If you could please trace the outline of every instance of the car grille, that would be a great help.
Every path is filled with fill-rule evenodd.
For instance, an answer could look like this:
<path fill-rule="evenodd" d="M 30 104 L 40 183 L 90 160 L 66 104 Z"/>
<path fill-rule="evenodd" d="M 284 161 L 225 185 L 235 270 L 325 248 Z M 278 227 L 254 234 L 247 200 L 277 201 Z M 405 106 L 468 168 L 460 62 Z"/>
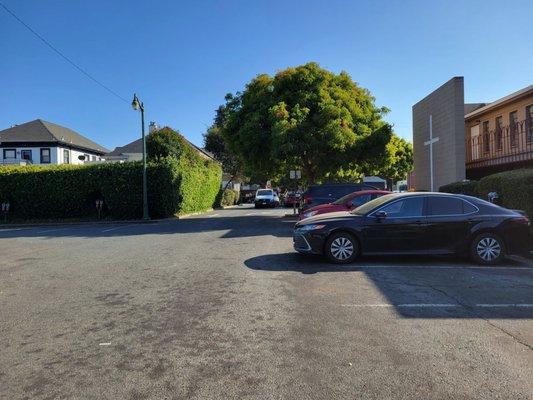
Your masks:
<path fill-rule="evenodd" d="M 309 250 L 311 249 L 306 239 L 301 235 L 296 234 L 296 235 L 293 236 L 294 243 L 294 247 L 297 249 L 304 250 Z"/>

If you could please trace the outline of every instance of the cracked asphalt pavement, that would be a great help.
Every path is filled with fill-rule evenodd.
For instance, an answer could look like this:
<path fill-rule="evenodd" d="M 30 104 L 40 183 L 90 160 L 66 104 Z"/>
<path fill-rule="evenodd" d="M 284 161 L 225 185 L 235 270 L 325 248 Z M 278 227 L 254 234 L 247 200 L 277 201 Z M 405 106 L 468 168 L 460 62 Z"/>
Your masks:
<path fill-rule="evenodd" d="M 0 399 L 527 399 L 533 399 L 533 260 L 515 259 L 496 267 L 479 267 L 461 259 L 429 257 L 394 257 L 364 258 L 349 266 L 331 266 L 320 257 L 305 257 L 292 251 L 292 221 L 282 218 L 287 209 L 258 210 L 245 206 L 192 217 L 149 224 L 86 225 L 0 229 Z"/>

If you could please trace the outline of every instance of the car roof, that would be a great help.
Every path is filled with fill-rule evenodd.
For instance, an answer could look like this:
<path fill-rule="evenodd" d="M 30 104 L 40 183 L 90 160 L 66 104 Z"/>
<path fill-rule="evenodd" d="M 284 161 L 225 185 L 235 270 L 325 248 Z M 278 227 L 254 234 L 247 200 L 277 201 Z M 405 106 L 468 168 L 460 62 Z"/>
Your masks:
<path fill-rule="evenodd" d="M 323 187 L 327 186 L 332 187 L 341 187 L 352 186 L 356 187 L 367 186 L 371 187 L 374 186 L 368 183 L 325 183 L 323 184 L 317 184 L 309 185 L 309 188 L 316 187 Z"/>

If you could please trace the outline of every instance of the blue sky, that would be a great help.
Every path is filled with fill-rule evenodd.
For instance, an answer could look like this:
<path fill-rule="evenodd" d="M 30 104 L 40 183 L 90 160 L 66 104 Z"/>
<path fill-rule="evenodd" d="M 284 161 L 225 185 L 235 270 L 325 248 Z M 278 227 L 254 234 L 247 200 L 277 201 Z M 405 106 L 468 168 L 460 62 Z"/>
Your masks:
<path fill-rule="evenodd" d="M 355 81 L 372 92 L 379 106 L 386 106 L 392 110 L 387 117 L 399 135 L 411 140 L 411 106 L 453 76 L 465 76 L 465 98 L 467 102 L 491 101 L 533 83 L 533 9 L 530 1 L 311 1 L 164 1 L 0 0 L 22 19 L 77 63 L 129 101 L 135 91 L 145 103 L 146 119 L 177 128 L 191 141 L 201 145 L 202 137 L 225 93 L 241 90 L 248 81 L 259 73 L 273 74 L 278 70 L 312 61 L 335 72 L 347 71 Z M 139 117 L 128 104 L 116 98 L 85 77 L 45 46 L 0 7 L 0 129 L 38 118 L 65 125 L 110 148 L 128 143 L 139 136 Z"/>

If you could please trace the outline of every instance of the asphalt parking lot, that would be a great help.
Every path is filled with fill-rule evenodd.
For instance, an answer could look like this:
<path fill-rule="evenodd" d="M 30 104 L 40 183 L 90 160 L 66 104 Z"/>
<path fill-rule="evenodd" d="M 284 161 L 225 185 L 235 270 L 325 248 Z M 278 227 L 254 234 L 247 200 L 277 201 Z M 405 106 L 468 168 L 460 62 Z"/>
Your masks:
<path fill-rule="evenodd" d="M 0 229 L 0 399 L 487 399 L 532 399 L 533 391 L 533 260 L 515 259 L 496 267 L 483 267 L 452 258 L 365 258 L 350 266 L 330 266 L 322 258 L 300 256 L 292 250 L 292 221 L 282 218 L 287 209 L 257 210 L 245 206 L 182 219 L 148 224 L 87 225 Z"/>

